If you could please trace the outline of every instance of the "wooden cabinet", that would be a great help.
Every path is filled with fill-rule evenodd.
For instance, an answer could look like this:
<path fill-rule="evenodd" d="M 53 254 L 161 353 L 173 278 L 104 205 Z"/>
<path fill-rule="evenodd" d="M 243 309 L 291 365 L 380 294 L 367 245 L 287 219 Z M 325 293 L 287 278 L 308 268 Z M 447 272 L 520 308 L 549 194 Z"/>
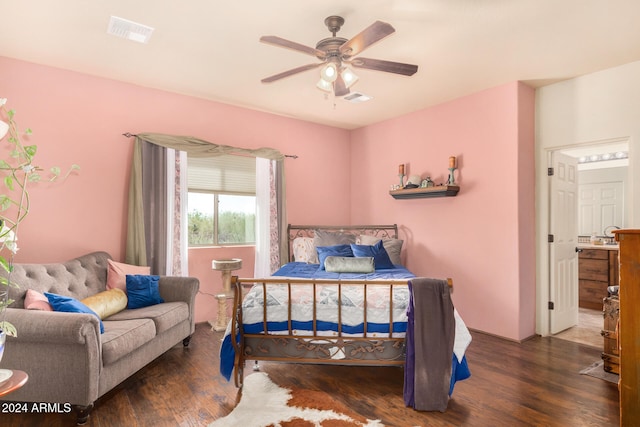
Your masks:
<path fill-rule="evenodd" d="M 638 313 L 640 305 L 640 230 L 619 230 L 614 232 L 620 247 L 619 260 L 619 328 L 618 332 L 620 351 L 620 377 L 619 381 L 620 401 L 620 425 L 624 427 L 629 426 L 640 426 L 640 317 Z"/>
<path fill-rule="evenodd" d="M 618 285 L 618 250 L 612 249 L 600 249 L 584 248 L 579 254 L 579 307 L 589 309 L 602 310 L 603 306 L 603 300 L 607 295 L 607 287 Z"/>

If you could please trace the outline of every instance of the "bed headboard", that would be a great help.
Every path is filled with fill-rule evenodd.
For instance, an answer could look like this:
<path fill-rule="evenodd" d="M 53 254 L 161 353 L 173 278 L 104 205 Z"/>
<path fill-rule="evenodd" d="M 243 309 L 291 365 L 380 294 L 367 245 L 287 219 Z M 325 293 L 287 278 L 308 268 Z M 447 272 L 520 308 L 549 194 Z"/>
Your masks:
<path fill-rule="evenodd" d="M 287 259 L 293 262 L 293 240 L 299 237 L 314 237 L 314 230 L 322 230 L 352 234 L 356 236 L 363 235 L 369 235 L 384 239 L 391 238 L 398 239 L 398 228 L 397 224 L 385 225 L 355 225 L 337 226 L 315 225 L 296 225 L 288 224 L 288 253 Z"/>

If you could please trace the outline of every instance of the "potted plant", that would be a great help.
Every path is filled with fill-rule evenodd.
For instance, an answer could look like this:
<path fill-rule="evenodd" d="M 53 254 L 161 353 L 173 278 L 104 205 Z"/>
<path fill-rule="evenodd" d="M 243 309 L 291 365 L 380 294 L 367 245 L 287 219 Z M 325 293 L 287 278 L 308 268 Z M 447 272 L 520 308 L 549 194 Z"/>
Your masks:
<path fill-rule="evenodd" d="M 6 308 L 13 302 L 9 297 L 9 287 L 14 285 L 11 281 L 14 257 L 18 250 L 18 230 L 21 223 L 29 213 L 30 203 L 29 193 L 27 188 L 28 184 L 37 182 L 43 179 L 43 169 L 37 166 L 34 162 L 37 151 L 37 145 L 25 145 L 20 137 L 32 135 L 30 128 L 20 132 L 14 119 L 15 111 L 6 109 L 7 98 L 0 98 L 0 141 L 3 145 L 0 149 L 0 204 L 0 267 L 7 272 L 6 276 L 0 276 L 0 359 L 1 361 L 6 336 L 17 336 L 16 326 L 5 320 Z M 59 167 L 51 167 L 48 172 L 48 181 L 55 181 L 61 176 Z M 65 176 L 80 168 L 76 165 L 72 165 Z"/>

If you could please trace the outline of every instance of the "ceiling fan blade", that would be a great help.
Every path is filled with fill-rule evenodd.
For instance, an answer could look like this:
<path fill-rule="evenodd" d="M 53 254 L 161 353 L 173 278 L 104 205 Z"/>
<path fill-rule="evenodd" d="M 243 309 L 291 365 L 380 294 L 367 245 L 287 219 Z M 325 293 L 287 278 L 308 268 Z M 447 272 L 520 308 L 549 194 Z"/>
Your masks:
<path fill-rule="evenodd" d="M 340 97 L 340 96 L 344 96 L 350 93 L 350 92 L 349 88 L 347 88 L 343 78 L 339 75 L 338 76 L 334 83 L 334 95 Z"/>
<path fill-rule="evenodd" d="M 361 68 L 392 73 L 410 76 L 416 73 L 418 69 L 417 65 L 382 60 L 367 58 L 357 58 L 350 61 L 351 65 L 357 68 Z"/>
<path fill-rule="evenodd" d="M 381 21 L 377 21 L 340 46 L 340 53 L 348 57 L 352 57 L 358 54 L 371 45 L 395 32 L 395 29 L 389 24 Z"/>
<path fill-rule="evenodd" d="M 323 60 L 326 56 L 326 52 L 307 46 L 291 41 L 275 36 L 262 36 L 260 39 L 261 42 L 272 45 L 286 48 L 317 57 Z"/>
<path fill-rule="evenodd" d="M 262 83 L 269 83 L 296 74 L 309 70 L 316 68 L 324 64 L 322 63 L 315 64 L 310 64 L 302 66 L 270 76 L 261 80 Z"/>

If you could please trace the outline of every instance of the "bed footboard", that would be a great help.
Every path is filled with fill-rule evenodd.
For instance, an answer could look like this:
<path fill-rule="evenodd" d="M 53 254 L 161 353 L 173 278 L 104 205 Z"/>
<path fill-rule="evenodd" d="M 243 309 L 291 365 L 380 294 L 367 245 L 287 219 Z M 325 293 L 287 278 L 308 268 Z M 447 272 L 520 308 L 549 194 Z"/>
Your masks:
<path fill-rule="evenodd" d="M 366 366 L 370 365 L 385 366 L 403 365 L 405 361 L 404 329 L 398 319 L 398 312 L 406 312 L 406 306 L 395 307 L 399 299 L 405 303 L 408 279 L 394 280 L 340 280 L 277 278 L 260 279 L 254 278 L 240 278 L 234 276 L 231 283 L 235 286 L 234 311 L 231 327 L 231 335 L 235 353 L 234 368 L 236 386 L 242 387 L 245 364 L 246 360 L 298 363 L 352 365 Z M 329 333 L 318 325 L 323 321 L 318 319 L 320 300 L 327 298 L 326 289 L 331 289 L 330 298 L 336 299 L 337 327 Z M 294 312 L 296 308 L 292 307 L 304 287 L 310 291 L 306 297 L 308 310 L 312 311 L 311 320 L 304 331 L 296 326 Z M 342 308 L 351 302 L 347 289 L 361 297 L 362 330 L 354 331 L 343 325 L 343 319 L 352 314 L 356 307 Z M 267 293 L 267 287 L 278 286 L 280 300 L 287 300 L 285 305 L 286 315 L 280 314 L 279 328 L 271 328 L 272 311 L 274 297 Z M 260 316 L 256 322 L 255 308 L 250 322 L 252 330 L 247 330 L 242 303 L 249 288 L 253 288 L 251 292 L 254 300 L 259 302 Z M 373 320 L 371 312 L 381 305 L 381 298 L 387 299 L 384 324 L 380 325 L 380 315 L 375 321 L 379 328 L 373 331 L 367 329 Z"/>

